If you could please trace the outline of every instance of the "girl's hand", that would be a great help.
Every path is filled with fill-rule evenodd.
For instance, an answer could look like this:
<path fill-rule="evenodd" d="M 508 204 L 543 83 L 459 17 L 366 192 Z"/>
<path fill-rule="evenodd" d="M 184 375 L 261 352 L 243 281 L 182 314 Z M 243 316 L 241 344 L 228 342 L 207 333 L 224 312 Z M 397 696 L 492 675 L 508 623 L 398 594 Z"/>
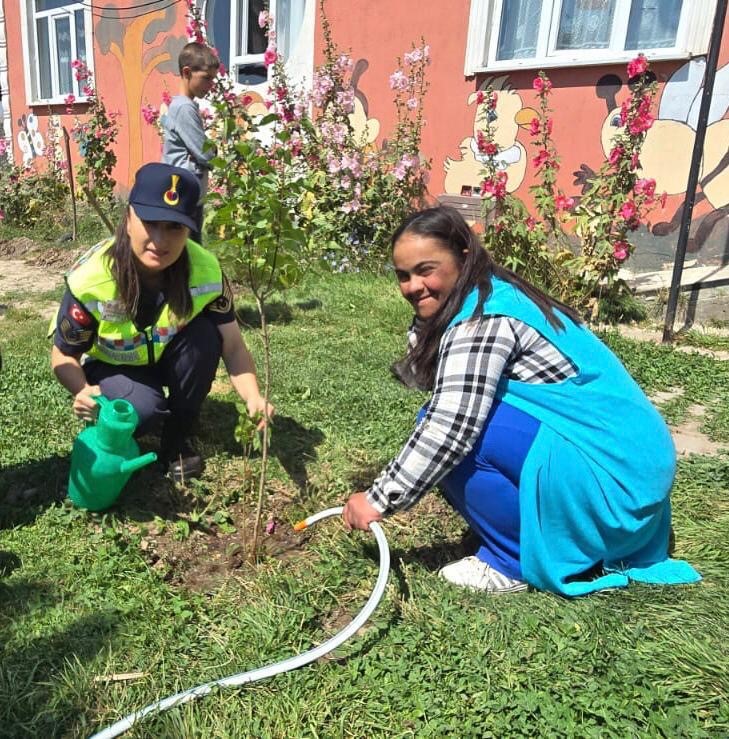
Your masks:
<path fill-rule="evenodd" d="M 260 431 L 265 427 L 267 422 L 266 419 L 272 419 L 275 413 L 275 407 L 269 402 L 267 405 L 263 396 L 259 395 L 258 396 L 248 401 L 247 404 L 249 415 L 253 418 L 258 412 L 263 416 L 256 429 Z"/>
<path fill-rule="evenodd" d="M 369 503 L 364 492 L 359 492 L 351 495 L 344 507 L 342 515 L 345 527 L 349 530 L 356 529 L 369 530 L 370 521 L 382 521 L 383 515 Z"/>
<path fill-rule="evenodd" d="M 92 422 L 97 418 L 98 406 L 92 396 L 97 396 L 102 394 L 100 387 L 97 385 L 94 386 L 86 385 L 74 396 L 73 407 L 73 411 L 79 419 Z"/>

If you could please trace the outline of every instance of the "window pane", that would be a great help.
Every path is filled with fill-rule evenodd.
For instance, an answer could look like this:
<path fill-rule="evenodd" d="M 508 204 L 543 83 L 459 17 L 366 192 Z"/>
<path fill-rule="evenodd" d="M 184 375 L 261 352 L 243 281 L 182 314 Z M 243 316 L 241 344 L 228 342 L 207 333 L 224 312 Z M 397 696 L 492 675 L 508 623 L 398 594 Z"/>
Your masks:
<path fill-rule="evenodd" d="M 236 77 L 238 83 L 248 86 L 258 85 L 267 81 L 268 77 L 267 71 L 265 66 L 261 64 L 245 64 L 243 65 L 238 65 Z"/>
<path fill-rule="evenodd" d="M 615 0 L 564 0 L 561 11 L 558 36 L 556 49 L 582 49 L 605 48 L 609 46 L 611 32 L 615 6 Z"/>
<path fill-rule="evenodd" d="M 259 28 L 258 19 L 259 13 L 266 8 L 267 3 L 263 0 L 248 0 L 248 4 L 247 15 L 248 19 L 247 26 L 247 43 L 245 53 L 250 54 L 263 54 L 267 46 L 267 40 L 263 29 Z M 245 12 L 245 0 L 242 3 L 241 13 Z"/>
<path fill-rule="evenodd" d="M 230 68 L 230 39 L 231 17 L 231 5 L 230 0 L 208 0 L 206 7 L 206 14 L 205 18 L 208 24 L 208 30 L 210 42 L 217 50 L 221 61 L 227 70 Z"/>
<path fill-rule="evenodd" d="M 502 10 L 497 51 L 496 56 L 497 60 L 524 58 L 532 58 L 536 56 L 536 51 L 542 7 L 542 0 L 504 0 Z"/>
<path fill-rule="evenodd" d="M 85 37 L 85 26 L 84 11 L 78 10 L 74 12 L 75 24 L 76 57 L 76 58 L 85 62 L 87 58 L 86 56 Z"/>
<path fill-rule="evenodd" d="M 68 15 L 55 19 L 56 45 L 56 56 L 58 68 L 59 80 L 59 94 L 66 95 L 73 92 L 73 87 L 71 61 L 72 50 L 71 45 L 70 19 Z"/>
<path fill-rule="evenodd" d="M 682 6 L 682 0 L 633 0 L 630 14 L 629 23 L 625 47 L 626 50 L 635 50 L 651 48 L 675 47 L 678 27 Z"/>
<path fill-rule="evenodd" d="M 277 4 L 277 16 L 275 20 L 276 25 L 278 48 L 284 59 L 288 59 L 297 41 L 303 22 L 305 0 L 280 0 Z"/>
<path fill-rule="evenodd" d="M 41 18 L 36 20 L 36 24 L 38 44 L 37 55 L 38 53 L 39 79 L 40 86 L 39 95 L 40 98 L 52 98 L 50 49 L 47 18 Z"/>

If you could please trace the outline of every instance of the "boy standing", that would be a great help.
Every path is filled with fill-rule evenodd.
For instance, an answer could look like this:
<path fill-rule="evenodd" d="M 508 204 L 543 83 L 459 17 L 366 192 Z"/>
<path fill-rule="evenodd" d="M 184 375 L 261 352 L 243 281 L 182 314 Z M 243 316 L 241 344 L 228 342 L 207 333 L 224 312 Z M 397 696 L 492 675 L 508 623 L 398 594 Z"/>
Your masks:
<path fill-rule="evenodd" d="M 207 139 L 204 130 L 202 117 L 195 98 L 204 98 L 212 87 L 219 68 L 220 62 L 210 47 L 195 41 L 184 46 L 178 58 L 180 77 L 180 94 L 174 97 L 170 103 L 168 110 L 161 119 L 164 132 L 163 162 L 189 170 L 198 177 L 201 193 L 196 215 L 197 231 L 190 233 L 190 238 L 197 243 L 202 243 L 202 229 L 203 199 L 207 191 L 208 173 L 211 168 L 208 162 L 216 155 L 213 148 L 203 148 Z"/>

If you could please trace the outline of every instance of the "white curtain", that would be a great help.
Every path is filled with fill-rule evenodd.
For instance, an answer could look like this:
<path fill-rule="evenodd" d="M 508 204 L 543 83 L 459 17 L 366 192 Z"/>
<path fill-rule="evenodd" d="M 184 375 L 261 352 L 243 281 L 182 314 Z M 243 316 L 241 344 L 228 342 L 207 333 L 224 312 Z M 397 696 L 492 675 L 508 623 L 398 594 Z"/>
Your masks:
<path fill-rule="evenodd" d="M 284 59 L 288 59 L 295 47 L 303 21 L 305 5 L 305 0 L 277 0 L 276 5 L 276 17 L 275 17 L 277 36 L 277 44 L 279 52 L 283 55 Z"/>
<path fill-rule="evenodd" d="M 607 48 L 609 44 L 615 6 L 615 0 L 564 0 L 562 5 L 556 49 L 580 49 Z"/>
<path fill-rule="evenodd" d="M 502 10 L 500 25 L 498 46 L 496 58 L 500 60 L 505 59 L 528 58 L 535 57 L 542 9 L 542 0 L 504 0 Z"/>
<path fill-rule="evenodd" d="M 678 25 L 682 8 L 683 0 L 633 0 L 631 10 L 625 48 L 627 50 L 639 50 L 649 48 L 663 48 L 675 46 Z"/>

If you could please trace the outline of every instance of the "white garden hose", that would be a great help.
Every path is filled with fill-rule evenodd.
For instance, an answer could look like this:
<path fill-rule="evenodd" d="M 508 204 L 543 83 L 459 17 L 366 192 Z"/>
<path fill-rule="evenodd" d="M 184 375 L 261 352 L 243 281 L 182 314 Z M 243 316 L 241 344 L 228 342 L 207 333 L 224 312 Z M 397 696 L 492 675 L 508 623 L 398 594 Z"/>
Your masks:
<path fill-rule="evenodd" d="M 228 687 L 250 683 L 301 667 L 314 661 L 335 649 L 355 634 L 369 618 L 376 608 L 384 593 L 389 573 L 390 559 L 389 547 L 381 527 L 377 522 L 371 522 L 370 529 L 376 538 L 379 549 L 379 572 L 375 585 L 369 598 L 360 612 L 345 628 L 320 645 L 298 655 L 270 665 L 209 682 L 183 691 L 132 713 L 105 729 L 93 735 L 90 739 L 111 739 L 124 733 L 134 724 L 150 714 L 163 712 L 171 708 L 207 695 L 217 686 Z M 315 514 L 296 524 L 295 529 L 301 530 L 325 518 L 342 514 L 343 507 L 334 507 Z"/>

